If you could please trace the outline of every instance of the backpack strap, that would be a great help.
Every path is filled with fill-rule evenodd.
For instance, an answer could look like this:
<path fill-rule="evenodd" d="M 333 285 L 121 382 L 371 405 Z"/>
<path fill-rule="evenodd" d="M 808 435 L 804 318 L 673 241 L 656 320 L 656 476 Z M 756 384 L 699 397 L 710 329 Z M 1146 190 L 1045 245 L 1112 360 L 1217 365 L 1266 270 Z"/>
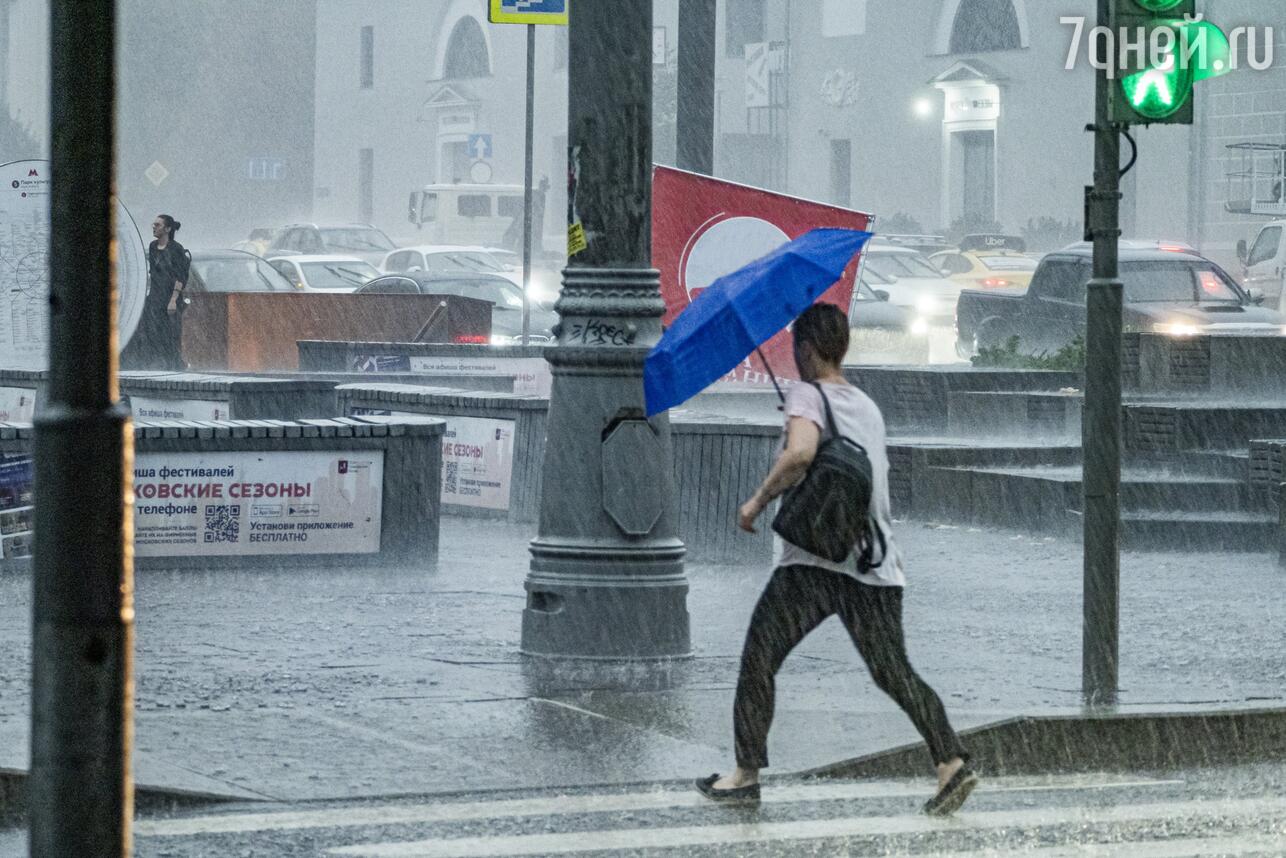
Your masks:
<path fill-rule="evenodd" d="M 818 382 L 809 382 L 817 390 L 823 401 L 827 424 L 829 430 L 832 438 L 837 438 L 841 436 L 838 430 L 828 398 L 821 386 Z"/>

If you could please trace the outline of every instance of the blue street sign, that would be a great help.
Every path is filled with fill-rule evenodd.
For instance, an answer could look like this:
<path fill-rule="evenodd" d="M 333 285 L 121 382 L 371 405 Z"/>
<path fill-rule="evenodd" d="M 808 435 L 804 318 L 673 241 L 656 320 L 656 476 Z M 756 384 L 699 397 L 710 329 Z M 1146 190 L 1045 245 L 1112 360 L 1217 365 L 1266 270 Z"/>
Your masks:
<path fill-rule="evenodd" d="M 493 156 L 492 134 L 488 133 L 479 133 L 469 135 L 467 142 L 467 151 L 475 160 L 489 159 Z"/>
<path fill-rule="evenodd" d="M 490 0 L 490 21 L 494 23 L 567 25 L 567 10 L 568 0 Z"/>

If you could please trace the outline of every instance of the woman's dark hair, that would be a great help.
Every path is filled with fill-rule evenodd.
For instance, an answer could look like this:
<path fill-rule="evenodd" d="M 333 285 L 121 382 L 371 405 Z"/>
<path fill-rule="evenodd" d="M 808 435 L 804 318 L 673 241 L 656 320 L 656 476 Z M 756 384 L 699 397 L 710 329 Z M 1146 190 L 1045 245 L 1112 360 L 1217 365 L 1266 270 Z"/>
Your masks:
<path fill-rule="evenodd" d="M 181 223 L 168 214 L 161 214 L 157 216 L 163 221 L 166 228 L 172 235 L 178 232 L 181 227 Z"/>
<path fill-rule="evenodd" d="M 796 344 L 809 343 L 820 358 L 830 364 L 839 365 L 847 354 L 850 336 L 848 318 L 837 306 L 827 303 L 819 303 L 812 306 L 797 318 L 793 326 L 793 332 Z"/>

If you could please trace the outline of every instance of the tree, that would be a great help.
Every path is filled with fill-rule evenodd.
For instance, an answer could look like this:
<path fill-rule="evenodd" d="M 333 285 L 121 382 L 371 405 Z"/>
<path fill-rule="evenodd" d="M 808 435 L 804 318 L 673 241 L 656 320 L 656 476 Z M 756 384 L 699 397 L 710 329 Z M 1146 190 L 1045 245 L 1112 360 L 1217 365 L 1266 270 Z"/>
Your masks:
<path fill-rule="evenodd" d="M 0 162 L 40 158 L 41 152 L 39 143 L 27 127 L 9 115 L 8 111 L 1 111 L 0 116 Z"/>

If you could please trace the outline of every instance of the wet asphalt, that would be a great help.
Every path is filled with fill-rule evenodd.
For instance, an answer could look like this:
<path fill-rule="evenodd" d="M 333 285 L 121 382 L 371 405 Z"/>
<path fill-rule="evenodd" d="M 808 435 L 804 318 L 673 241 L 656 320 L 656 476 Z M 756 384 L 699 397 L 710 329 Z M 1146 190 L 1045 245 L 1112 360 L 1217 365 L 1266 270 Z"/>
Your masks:
<path fill-rule="evenodd" d="M 435 569 L 145 572 L 138 575 L 137 773 L 140 782 L 280 803 L 360 800 L 401 795 L 488 794 L 497 789 L 580 789 L 691 778 L 728 767 L 731 754 L 730 710 L 741 636 L 767 568 L 689 566 L 694 658 L 653 669 L 582 671 L 525 659 L 517 653 L 530 527 L 449 517 L 443 524 L 443 554 Z M 940 693 L 957 728 L 1080 705 L 1080 546 L 1017 534 L 903 522 L 897 531 L 908 552 L 907 630 L 913 663 Z M 1286 615 L 1276 557 L 1267 555 L 1125 554 L 1122 563 L 1122 701 L 1126 710 L 1280 705 L 1286 692 Z M 917 740 L 907 720 L 872 686 L 840 625 L 830 620 L 790 657 L 780 679 L 778 717 L 769 743 L 776 773 L 794 771 Z M 21 573 L 0 573 L 0 767 L 26 767 L 30 634 L 30 577 Z M 307 855 L 243 845 L 224 852 L 186 852 L 141 839 L 139 854 Z M 873 804 L 875 816 L 913 811 L 923 795 L 895 806 Z M 657 825 L 695 813 L 707 818 L 712 810 L 665 810 Z M 814 803 L 797 801 L 779 812 L 806 814 Z M 1050 793 L 1032 798 L 1042 808 Z M 814 802 L 829 814 L 834 803 Z"/>

